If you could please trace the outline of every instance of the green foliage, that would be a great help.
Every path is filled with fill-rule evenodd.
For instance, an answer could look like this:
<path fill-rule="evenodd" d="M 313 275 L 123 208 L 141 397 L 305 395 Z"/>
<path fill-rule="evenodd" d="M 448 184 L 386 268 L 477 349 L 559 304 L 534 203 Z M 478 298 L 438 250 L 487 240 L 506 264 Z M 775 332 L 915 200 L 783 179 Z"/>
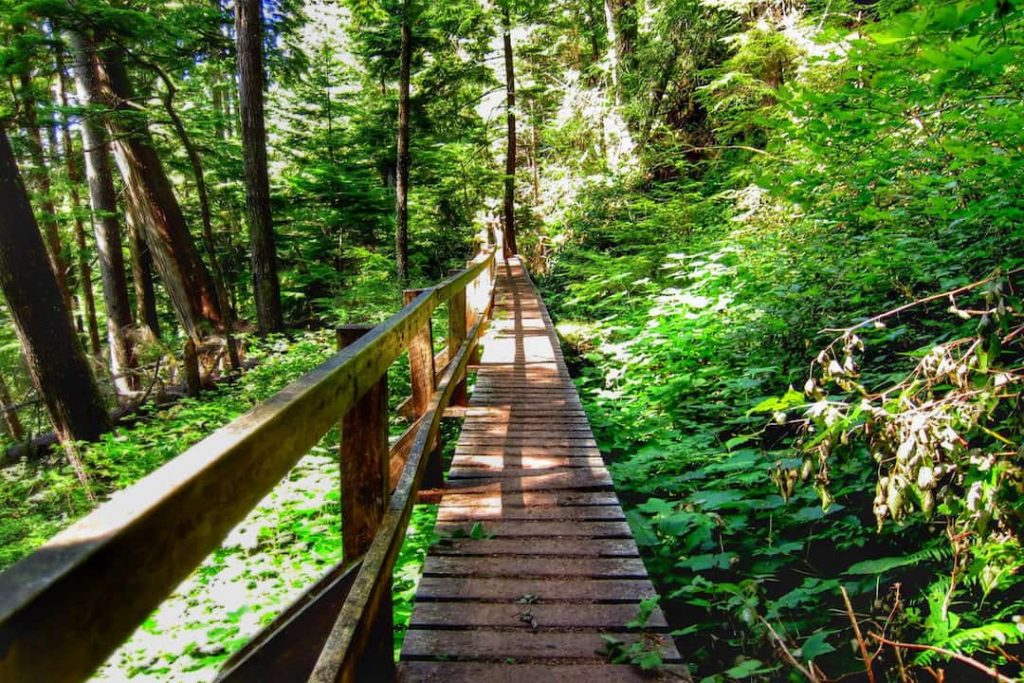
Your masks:
<path fill-rule="evenodd" d="M 1020 585 L 1017 390 L 1019 308 L 1003 275 L 957 297 L 898 312 L 881 327 L 865 326 L 825 348 L 819 329 L 844 328 L 914 300 L 1018 267 L 1019 207 L 1000 187 L 1015 187 L 1020 164 L 986 150 L 1015 148 L 1020 128 L 1007 108 L 1019 74 L 1007 65 L 1024 38 L 1015 9 L 972 3 L 918 6 L 865 26 L 851 27 L 843 15 L 779 21 L 757 4 L 746 5 L 730 53 L 706 70 L 707 85 L 695 84 L 717 143 L 754 148 L 712 151 L 674 180 L 587 188 L 551 233 L 561 239 L 544 286 L 602 449 L 608 456 L 644 558 L 679 620 L 678 642 L 710 680 L 777 679 L 777 651 L 764 624 L 777 624 L 791 651 L 833 676 L 859 668 L 841 644 L 851 633 L 838 596 L 841 585 L 854 597 L 864 630 L 953 649 L 1014 671 L 996 648 L 1019 641 Z M 885 651 L 878 670 L 896 665 Z M 660 136 L 660 154 L 677 144 Z M 932 652 L 916 663 L 942 661 Z"/>

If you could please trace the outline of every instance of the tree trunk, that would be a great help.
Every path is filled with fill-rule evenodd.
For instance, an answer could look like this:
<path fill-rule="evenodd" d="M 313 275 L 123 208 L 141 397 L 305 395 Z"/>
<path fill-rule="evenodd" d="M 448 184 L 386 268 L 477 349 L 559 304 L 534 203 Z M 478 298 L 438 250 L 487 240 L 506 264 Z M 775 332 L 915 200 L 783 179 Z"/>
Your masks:
<path fill-rule="evenodd" d="M 264 84 L 262 5 L 260 0 L 236 0 L 236 29 L 240 108 L 251 256 L 251 263 L 258 327 L 261 334 L 282 330 L 284 326 L 281 308 L 275 239 L 270 203 L 263 96 Z"/>
<path fill-rule="evenodd" d="M 532 174 L 532 180 L 534 207 L 540 207 L 541 201 L 539 158 L 540 134 L 535 107 L 531 103 L 531 143 L 530 158 Z"/>
<path fill-rule="evenodd" d="M 408 280 L 408 251 L 409 247 L 408 226 L 409 215 L 408 210 L 409 177 L 411 160 L 409 146 L 409 114 L 412 38 L 409 11 L 409 0 L 404 0 L 402 6 L 398 116 L 396 184 L 396 260 L 399 280 L 405 284 Z"/>
<path fill-rule="evenodd" d="M 128 211 L 133 214 L 144 237 L 181 325 L 189 337 L 198 340 L 205 335 L 204 324 L 211 324 L 216 331 L 223 329 L 224 321 L 213 281 L 194 243 L 180 206 L 144 122 L 139 122 L 139 115 L 134 106 L 132 90 L 121 52 L 113 49 L 102 60 L 92 51 L 93 63 L 105 104 L 117 111 L 105 119 L 112 138 L 116 161 L 123 180 Z M 122 114 L 133 111 L 135 115 L 132 127 L 126 126 Z"/>
<path fill-rule="evenodd" d="M 126 213 L 133 286 L 135 294 L 135 309 L 134 314 L 137 325 L 142 332 L 155 339 L 160 337 L 160 327 L 153 274 L 153 262 L 151 253 L 132 212 Z"/>
<path fill-rule="evenodd" d="M 612 77 L 616 104 L 621 107 L 624 97 L 624 75 L 630 72 L 635 56 L 637 33 L 637 22 L 635 0 L 604 0 L 605 17 Z"/>
<path fill-rule="evenodd" d="M 202 236 L 208 255 L 213 280 L 224 321 L 225 340 L 232 370 L 238 370 L 242 367 L 232 332 L 234 320 L 221 268 L 217 256 L 212 224 L 212 220 L 208 189 L 201 161 L 199 154 L 174 106 L 176 87 L 170 77 L 159 66 L 152 66 L 165 85 L 164 106 L 179 139 L 186 151 L 196 184 L 200 204 L 202 224 Z"/>
<path fill-rule="evenodd" d="M 110 368 L 118 393 L 123 394 L 138 386 L 129 373 L 136 365 L 130 335 L 133 322 L 124 264 L 120 224 L 117 218 L 116 196 L 108 153 L 108 142 L 101 123 L 95 115 L 84 116 L 81 125 L 85 153 L 85 165 L 93 217 L 94 232 L 107 319 L 107 334 L 110 347 Z M 90 47 L 77 33 L 72 39 L 76 66 L 75 73 L 79 101 L 86 106 L 93 106 L 99 103 L 99 86 L 90 56 Z"/>
<path fill-rule="evenodd" d="M 60 238 L 56 210 L 51 194 L 51 183 L 46 162 L 38 120 L 37 101 L 33 87 L 31 70 L 27 67 L 20 75 L 20 92 L 24 126 L 27 133 L 28 150 L 32 165 L 29 178 L 39 197 L 39 202 L 42 206 L 41 221 L 46 239 L 47 256 L 69 315 L 72 309 L 70 290 L 67 280 L 67 267 Z"/>
<path fill-rule="evenodd" d="M 503 254 L 508 258 L 518 253 L 516 238 L 515 206 L 516 136 L 515 100 L 515 88 L 513 54 L 511 34 L 511 14 L 508 0 L 504 2 L 503 27 L 504 59 L 505 66 L 507 103 L 507 147 L 506 170 L 504 185 L 504 213 L 505 225 Z"/>
<path fill-rule="evenodd" d="M 62 115 L 61 127 L 62 139 L 66 167 L 70 188 L 69 192 L 73 216 L 74 233 L 77 252 L 76 263 L 79 275 L 79 283 L 88 333 L 90 352 L 97 357 L 101 352 L 101 344 L 99 334 L 90 261 L 86 246 L 86 237 L 82 211 L 80 188 L 82 180 L 82 171 L 76 155 L 68 117 L 66 113 Z M 58 78 L 60 103 L 66 109 L 69 105 L 67 75 L 65 71 L 64 52 L 59 47 L 56 51 L 56 67 Z"/>
<path fill-rule="evenodd" d="M 14 407 L 9 388 L 1 372 L 0 375 L 0 410 L 5 428 L 11 439 L 17 442 L 24 440 L 25 435 L 23 426 L 19 418 L 17 411 Z"/>
<path fill-rule="evenodd" d="M 604 0 L 604 11 L 607 36 L 608 52 L 613 95 L 616 106 L 622 107 L 621 68 L 621 60 L 619 52 L 618 37 L 615 14 L 615 0 Z"/>
<path fill-rule="evenodd" d="M 22 346 L 23 357 L 37 391 L 48 411 L 56 434 L 65 443 L 74 440 L 94 440 L 111 428 L 111 420 L 78 339 L 52 269 L 5 131 L 0 128 L 0 196 L 5 197 L 5 208 L 0 213 L 0 285 L 8 303 L 10 314 Z"/>

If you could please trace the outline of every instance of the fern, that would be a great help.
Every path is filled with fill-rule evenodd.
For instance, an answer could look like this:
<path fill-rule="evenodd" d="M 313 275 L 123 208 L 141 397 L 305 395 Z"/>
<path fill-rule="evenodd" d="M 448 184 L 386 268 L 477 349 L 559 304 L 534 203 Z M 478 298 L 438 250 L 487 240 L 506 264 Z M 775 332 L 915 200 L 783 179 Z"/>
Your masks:
<path fill-rule="evenodd" d="M 941 541 L 919 551 L 904 555 L 868 560 L 856 563 L 846 570 L 846 574 L 859 575 L 880 574 L 898 568 L 918 565 L 925 562 L 945 562 L 951 555 L 951 550 L 948 544 Z"/>
<path fill-rule="evenodd" d="M 941 648 L 969 654 L 979 649 L 984 649 L 993 644 L 1003 645 L 1020 643 L 1024 639 L 1024 635 L 1014 623 L 1010 622 L 988 624 L 958 631 L 933 645 Z M 943 655 L 933 651 L 922 651 L 914 660 L 917 665 L 928 666 Z"/>

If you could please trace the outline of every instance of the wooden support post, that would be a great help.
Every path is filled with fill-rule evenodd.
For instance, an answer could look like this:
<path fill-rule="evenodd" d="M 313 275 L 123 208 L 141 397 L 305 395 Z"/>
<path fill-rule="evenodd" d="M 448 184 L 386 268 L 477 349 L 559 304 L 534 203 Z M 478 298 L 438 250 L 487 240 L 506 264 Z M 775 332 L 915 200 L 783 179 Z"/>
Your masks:
<path fill-rule="evenodd" d="M 429 320 L 422 330 L 412 338 L 408 351 L 412 389 L 412 402 L 413 414 L 417 418 L 423 415 L 426 411 L 435 389 L 435 372 L 433 346 L 432 325 Z M 419 289 L 404 290 L 404 302 L 406 306 L 425 290 Z"/>
<path fill-rule="evenodd" d="M 467 321 L 466 325 L 468 329 L 472 328 L 484 313 L 485 309 L 481 306 L 482 296 L 482 292 L 486 290 L 484 286 L 485 271 L 481 271 L 467 286 Z M 478 344 L 473 350 L 469 360 L 469 366 L 478 366 L 481 358 L 481 351 Z M 474 261 L 467 261 L 467 268 L 473 265 Z"/>
<path fill-rule="evenodd" d="M 432 323 L 428 320 L 422 331 L 412 339 L 408 349 L 412 389 L 412 407 L 414 418 L 418 418 L 426 412 L 436 387 L 435 374 L 435 361 L 433 349 Z M 443 485 L 443 464 L 441 458 L 440 438 L 438 436 L 429 455 L 424 478 L 424 486 L 437 489 Z M 404 301 L 407 305 L 425 290 L 419 289 L 404 290 Z"/>
<path fill-rule="evenodd" d="M 388 396 L 387 373 L 356 402 L 342 418 L 340 443 L 341 493 L 343 556 L 346 560 L 362 556 L 370 547 L 386 512 L 390 495 L 388 425 Z M 384 599 L 374 624 L 372 644 L 363 657 L 361 669 L 367 680 L 391 681 L 395 679 L 393 656 L 393 611 L 391 601 L 391 582 L 388 578 Z M 373 328 L 367 325 L 347 325 L 336 330 L 339 350 L 353 343 Z"/>
<path fill-rule="evenodd" d="M 449 324 L 448 345 L 448 359 L 454 359 L 467 335 L 467 321 L 466 290 L 463 289 L 453 295 L 448 303 Z M 453 392 L 450 405 L 464 406 L 468 404 L 465 376 L 464 374 L 457 378 L 458 382 Z"/>

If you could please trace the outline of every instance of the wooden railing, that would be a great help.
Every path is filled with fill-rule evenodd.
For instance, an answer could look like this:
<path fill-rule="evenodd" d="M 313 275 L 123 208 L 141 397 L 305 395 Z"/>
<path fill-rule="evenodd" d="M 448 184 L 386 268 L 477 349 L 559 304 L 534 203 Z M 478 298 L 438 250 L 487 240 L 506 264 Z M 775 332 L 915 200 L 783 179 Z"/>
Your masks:
<path fill-rule="evenodd" d="M 417 494 L 429 472 L 440 484 L 438 429 L 448 404 L 465 401 L 465 373 L 492 305 L 496 249 L 488 246 L 464 269 L 431 288 L 406 293 L 406 306 L 378 327 L 339 329 L 339 354 L 124 491 L 0 575 L 0 681 L 74 681 L 86 679 L 204 559 L 322 436 L 341 420 L 341 467 L 343 560 L 223 666 L 219 681 L 319 681 L 386 680 L 394 675 L 392 648 L 391 576 Z M 416 421 L 392 447 L 388 446 L 387 370 L 407 350 L 413 387 L 407 410 Z M 436 371 L 430 316 L 441 305 L 448 305 L 449 322 L 444 367 Z"/>

